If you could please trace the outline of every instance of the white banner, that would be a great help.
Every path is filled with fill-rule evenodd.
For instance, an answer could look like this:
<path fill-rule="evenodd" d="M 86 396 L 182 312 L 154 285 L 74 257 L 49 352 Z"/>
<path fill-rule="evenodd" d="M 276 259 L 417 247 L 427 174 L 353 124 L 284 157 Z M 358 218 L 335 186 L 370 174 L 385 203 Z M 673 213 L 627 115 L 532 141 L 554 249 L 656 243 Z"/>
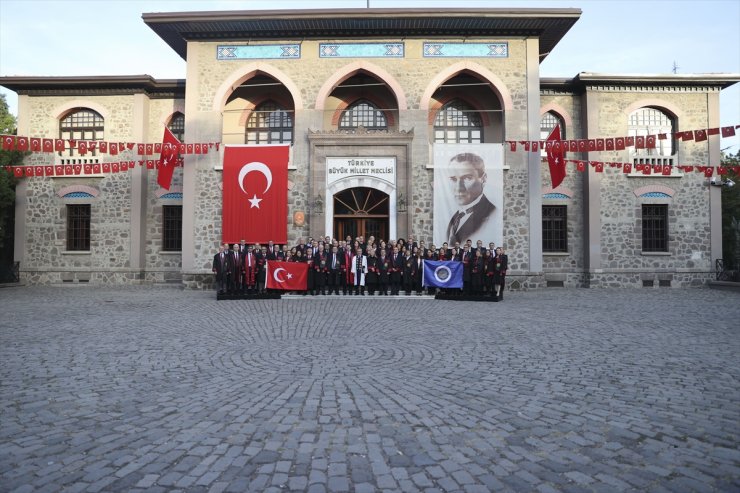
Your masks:
<path fill-rule="evenodd" d="M 396 180 L 396 157 L 326 157 L 327 186 L 339 180 L 350 177 L 356 176 L 371 177 L 383 180 L 395 186 Z"/>
<path fill-rule="evenodd" d="M 503 144 L 434 144 L 434 223 L 433 238 L 435 246 L 439 249 L 445 241 L 452 247 L 458 242 L 462 245 L 470 238 L 474 247 L 479 239 L 487 249 L 490 242 L 494 242 L 497 247 L 503 243 Z"/>

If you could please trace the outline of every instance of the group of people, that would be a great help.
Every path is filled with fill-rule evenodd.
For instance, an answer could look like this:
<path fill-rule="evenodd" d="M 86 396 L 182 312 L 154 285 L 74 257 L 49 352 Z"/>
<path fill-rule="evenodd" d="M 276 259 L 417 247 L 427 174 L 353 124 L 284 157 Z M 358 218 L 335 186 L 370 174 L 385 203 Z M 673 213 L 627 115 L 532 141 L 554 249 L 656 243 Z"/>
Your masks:
<path fill-rule="evenodd" d="M 307 295 L 331 294 L 360 295 L 393 295 L 417 293 L 436 294 L 437 289 L 422 286 L 423 260 L 445 260 L 463 262 L 463 289 L 442 288 L 444 292 L 491 297 L 493 301 L 502 301 L 509 259 L 503 249 L 491 243 L 486 248 L 479 239 L 475 246 L 469 239 L 462 245 L 457 241 L 451 248 L 446 241 L 439 249 L 432 244 L 428 248 L 423 240 L 416 242 L 413 238 L 376 242 L 374 237 L 339 240 L 328 237 L 318 239 L 309 238 L 307 243 L 301 237 L 295 247 L 270 243 L 266 245 L 248 244 L 244 241 L 231 245 L 225 242 L 214 256 L 212 270 L 216 276 L 216 283 L 219 293 L 234 293 L 257 294 L 266 292 L 266 262 L 271 260 L 308 263 Z"/>

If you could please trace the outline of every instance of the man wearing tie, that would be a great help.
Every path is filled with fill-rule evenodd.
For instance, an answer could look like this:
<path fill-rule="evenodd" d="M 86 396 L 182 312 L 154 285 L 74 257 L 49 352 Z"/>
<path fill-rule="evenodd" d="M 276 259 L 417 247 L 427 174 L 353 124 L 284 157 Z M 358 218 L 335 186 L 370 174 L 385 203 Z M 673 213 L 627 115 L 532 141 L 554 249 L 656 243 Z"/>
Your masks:
<path fill-rule="evenodd" d="M 341 282 L 341 277 L 342 273 L 340 255 L 338 252 L 338 248 L 336 245 L 332 247 L 331 255 L 329 261 L 328 286 L 330 295 L 333 292 L 338 295 Z"/>
<path fill-rule="evenodd" d="M 212 271 L 216 276 L 216 286 L 219 295 L 225 293 L 227 285 L 227 272 L 229 272 L 230 266 L 228 262 L 228 255 L 225 253 L 224 246 L 220 246 L 218 253 L 214 255 L 212 267 Z"/>
<path fill-rule="evenodd" d="M 244 284 L 245 290 L 252 295 L 256 289 L 257 267 L 257 260 L 254 252 L 253 245 L 248 245 L 246 253 L 245 251 L 243 259 L 244 267 Z"/>
<path fill-rule="evenodd" d="M 494 206 L 482 191 L 488 177 L 481 157 L 472 153 L 462 153 L 453 157 L 450 162 L 450 173 L 449 180 L 458 209 L 449 221 L 446 236 L 450 244 L 461 242 L 466 238 L 471 237 L 490 236 L 490 227 L 489 220 L 493 219 Z"/>

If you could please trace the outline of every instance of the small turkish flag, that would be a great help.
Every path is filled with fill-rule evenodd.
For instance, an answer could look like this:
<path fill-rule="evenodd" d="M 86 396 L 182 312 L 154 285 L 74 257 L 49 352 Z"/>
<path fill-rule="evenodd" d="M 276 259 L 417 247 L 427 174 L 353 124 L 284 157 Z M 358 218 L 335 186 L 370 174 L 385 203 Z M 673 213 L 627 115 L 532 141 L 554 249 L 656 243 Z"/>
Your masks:
<path fill-rule="evenodd" d="M 108 143 L 104 141 L 101 141 L 99 144 L 99 149 L 101 153 L 108 153 Z"/>
<path fill-rule="evenodd" d="M 55 175 L 58 176 L 64 176 L 65 174 L 65 167 L 62 165 L 56 165 L 55 168 Z"/>
<path fill-rule="evenodd" d="M 31 138 L 30 141 L 30 148 L 32 152 L 41 152 L 41 139 L 39 138 Z"/>
<path fill-rule="evenodd" d="M 650 165 L 644 165 L 642 169 L 644 175 L 650 175 L 652 170 Z"/>
<path fill-rule="evenodd" d="M 48 176 L 54 176 L 54 166 L 52 165 L 48 165 L 46 166 L 45 167 L 45 175 Z"/>
<path fill-rule="evenodd" d="M 607 151 L 611 151 L 615 150 L 615 143 L 613 138 L 607 138 L 605 142 L 605 148 Z"/>
<path fill-rule="evenodd" d="M 111 167 L 110 163 L 103 163 L 102 165 L 102 169 L 103 173 L 110 173 L 111 171 Z"/>
<path fill-rule="evenodd" d="M 623 165 L 622 167 L 623 173 L 631 173 L 632 171 L 632 164 L 630 163 L 623 163 Z"/>
<path fill-rule="evenodd" d="M 509 141 L 510 149 L 511 152 L 515 152 L 517 147 L 517 145 L 515 141 Z"/>
<path fill-rule="evenodd" d="M 120 163 L 119 170 L 120 172 L 124 172 L 128 171 L 128 166 L 127 162 L 124 161 Z"/>
<path fill-rule="evenodd" d="M 569 151 L 572 152 L 578 152 L 578 144 L 576 140 L 569 140 L 568 143 Z"/>
<path fill-rule="evenodd" d="M 684 131 L 682 134 L 682 139 L 684 142 L 687 141 L 692 141 L 694 138 L 693 132 L 689 130 L 690 131 Z"/>
<path fill-rule="evenodd" d="M 112 155 L 118 155 L 119 148 L 117 143 L 110 143 L 109 146 L 109 154 Z"/>
<path fill-rule="evenodd" d="M 538 152 L 539 146 L 539 142 L 537 141 L 533 141 L 531 142 L 531 146 L 530 148 L 532 152 Z"/>
<path fill-rule="evenodd" d="M 23 167 L 14 167 L 13 170 L 14 175 L 16 178 L 20 178 L 23 177 L 24 173 L 24 171 Z"/>
<path fill-rule="evenodd" d="M 29 149 L 29 145 L 28 138 L 26 137 L 17 137 L 16 143 L 17 149 L 17 150 L 22 151 L 26 151 Z"/>
<path fill-rule="evenodd" d="M 629 136 L 626 138 L 625 145 L 627 147 L 633 147 L 635 144 L 635 137 L 633 136 Z"/>
<path fill-rule="evenodd" d="M 721 127 L 721 134 L 723 138 L 731 137 L 735 135 L 735 128 L 732 126 Z"/>
<path fill-rule="evenodd" d="M 284 262 L 282 261 L 267 261 L 266 278 L 267 282 L 266 287 L 269 289 L 303 291 L 307 290 L 308 264 L 301 262 Z"/>
<path fill-rule="evenodd" d="M 93 173 L 96 174 L 100 174 L 101 172 L 101 165 L 99 164 L 94 164 L 93 167 Z"/>
<path fill-rule="evenodd" d="M 596 142 L 596 150 L 599 151 L 604 151 L 605 149 L 605 140 L 603 139 L 597 139 Z"/>
<path fill-rule="evenodd" d="M 28 166 L 26 167 L 25 168 L 25 174 L 27 177 L 31 177 L 35 176 L 34 168 L 36 167 L 32 166 Z"/>
<path fill-rule="evenodd" d="M 83 156 L 87 154 L 88 146 L 86 141 L 79 141 L 78 144 L 77 148 L 80 155 L 84 155 Z"/>
<path fill-rule="evenodd" d="M 645 147 L 645 136 L 637 136 L 635 139 L 635 148 L 638 149 L 644 149 Z"/>
<path fill-rule="evenodd" d="M 125 143 L 126 147 L 128 150 L 132 150 L 134 148 L 135 144 L 133 143 Z"/>
<path fill-rule="evenodd" d="M 162 144 L 160 143 L 155 143 L 154 146 L 153 152 L 156 153 L 161 153 L 162 151 Z"/>
<path fill-rule="evenodd" d="M 586 171 L 585 170 L 586 164 L 584 161 L 577 160 L 579 161 L 576 161 L 576 167 L 577 171 L 582 172 Z"/>
<path fill-rule="evenodd" d="M 111 163 L 111 172 L 114 173 L 119 173 L 120 168 L 120 164 L 117 162 L 113 163 Z"/>
<path fill-rule="evenodd" d="M 684 166 L 684 171 L 689 172 L 695 171 L 694 170 L 694 166 Z"/>
<path fill-rule="evenodd" d="M 146 155 L 153 155 L 153 144 L 146 144 L 145 147 Z"/>
<path fill-rule="evenodd" d="M 154 160 L 146 160 L 146 165 L 147 169 L 155 169 L 155 164 Z"/>
<path fill-rule="evenodd" d="M 64 174 L 67 175 L 73 175 L 74 173 L 74 169 L 72 165 L 66 165 Z"/>
<path fill-rule="evenodd" d="M 186 154 L 187 152 L 187 148 L 186 144 L 182 143 L 180 144 L 179 145 L 179 154 Z"/>
<path fill-rule="evenodd" d="M 55 152 L 63 152 L 65 149 L 65 143 L 64 139 L 55 139 L 54 144 L 54 148 Z"/>
<path fill-rule="evenodd" d="M 85 164 L 84 167 L 84 174 L 92 174 L 92 165 L 90 164 Z"/>
<path fill-rule="evenodd" d="M 711 177 L 713 174 L 714 168 L 710 166 L 704 169 L 704 173 L 705 177 Z"/>
<path fill-rule="evenodd" d="M 193 154 L 194 150 L 193 151 L 194 147 L 193 144 L 186 144 L 187 154 Z"/>
<path fill-rule="evenodd" d="M 694 140 L 697 142 L 706 141 L 707 139 L 707 135 L 706 130 L 698 130 L 694 131 Z"/>
<path fill-rule="evenodd" d="M 524 144 L 524 148 L 526 152 L 529 152 L 530 150 L 530 143 L 529 141 L 525 141 Z"/>
<path fill-rule="evenodd" d="M 662 174 L 666 176 L 670 176 L 672 173 L 672 167 L 669 165 L 664 165 L 663 167 Z"/>
<path fill-rule="evenodd" d="M 624 150 L 625 148 L 625 138 L 623 137 L 619 137 L 615 139 L 615 150 Z"/>
<path fill-rule="evenodd" d="M 82 165 L 73 165 L 73 170 L 75 175 L 80 175 L 82 171 Z"/>
<path fill-rule="evenodd" d="M 43 139 L 42 142 L 42 146 L 43 152 L 50 153 L 54 151 L 54 143 L 53 139 Z"/>
<path fill-rule="evenodd" d="M 656 148 L 656 138 L 654 135 L 650 135 L 646 137 L 646 139 L 645 144 L 647 149 L 652 149 Z"/>
<path fill-rule="evenodd" d="M 595 171 L 598 173 L 602 173 L 604 169 L 604 163 L 602 162 L 595 162 Z"/>
<path fill-rule="evenodd" d="M 588 142 L 588 150 L 589 152 L 593 152 L 597 150 L 596 140 L 592 139 L 588 139 L 587 144 Z"/>
<path fill-rule="evenodd" d="M 5 150 L 13 150 L 15 146 L 15 138 L 12 136 L 3 136 L 2 143 L 2 149 Z"/>
<path fill-rule="evenodd" d="M 137 154 L 140 155 L 145 155 L 146 153 L 146 151 L 145 144 L 137 144 Z"/>

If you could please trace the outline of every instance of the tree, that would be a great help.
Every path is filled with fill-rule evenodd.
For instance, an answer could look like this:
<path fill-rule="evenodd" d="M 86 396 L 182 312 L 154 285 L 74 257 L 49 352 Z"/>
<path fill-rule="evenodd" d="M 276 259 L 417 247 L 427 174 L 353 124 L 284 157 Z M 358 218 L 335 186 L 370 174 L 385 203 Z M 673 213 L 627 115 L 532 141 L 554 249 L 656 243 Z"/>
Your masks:
<path fill-rule="evenodd" d="M 722 178 L 726 183 L 730 180 L 737 184 L 731 187 L 725 186 L 722 187 L 722 222 L 723 256 L 725 270 L 740 270 L 740 174 L 728 169 L 728 173 Z M 723 166 L 740 166 L 740 150 L 734 155 L 723 155 L 721 162 Z"/>
<path fill-rule="evenodd" d="M 24 156 L 28 153 L 17 151 L 8 151 L 0 149 L 0 262 L 6 261 L 8 256 L 7 247 L 8 244 L 12 245 L 12 240 L 13 232 L 7 227 L 14 212 L 15 194 L 15 186 L 17 182 L 13 174 L 5 170 L 5 166 L 12 166 L 22 163 Z M 0 95 L 0 134 L 7 135 L 14 135 L 16 132 L 16 120 L 14 116 L 10 114 L 5 95 Z M 12 260 L 12 252 L 10 252 L 10 257 Z"/>

